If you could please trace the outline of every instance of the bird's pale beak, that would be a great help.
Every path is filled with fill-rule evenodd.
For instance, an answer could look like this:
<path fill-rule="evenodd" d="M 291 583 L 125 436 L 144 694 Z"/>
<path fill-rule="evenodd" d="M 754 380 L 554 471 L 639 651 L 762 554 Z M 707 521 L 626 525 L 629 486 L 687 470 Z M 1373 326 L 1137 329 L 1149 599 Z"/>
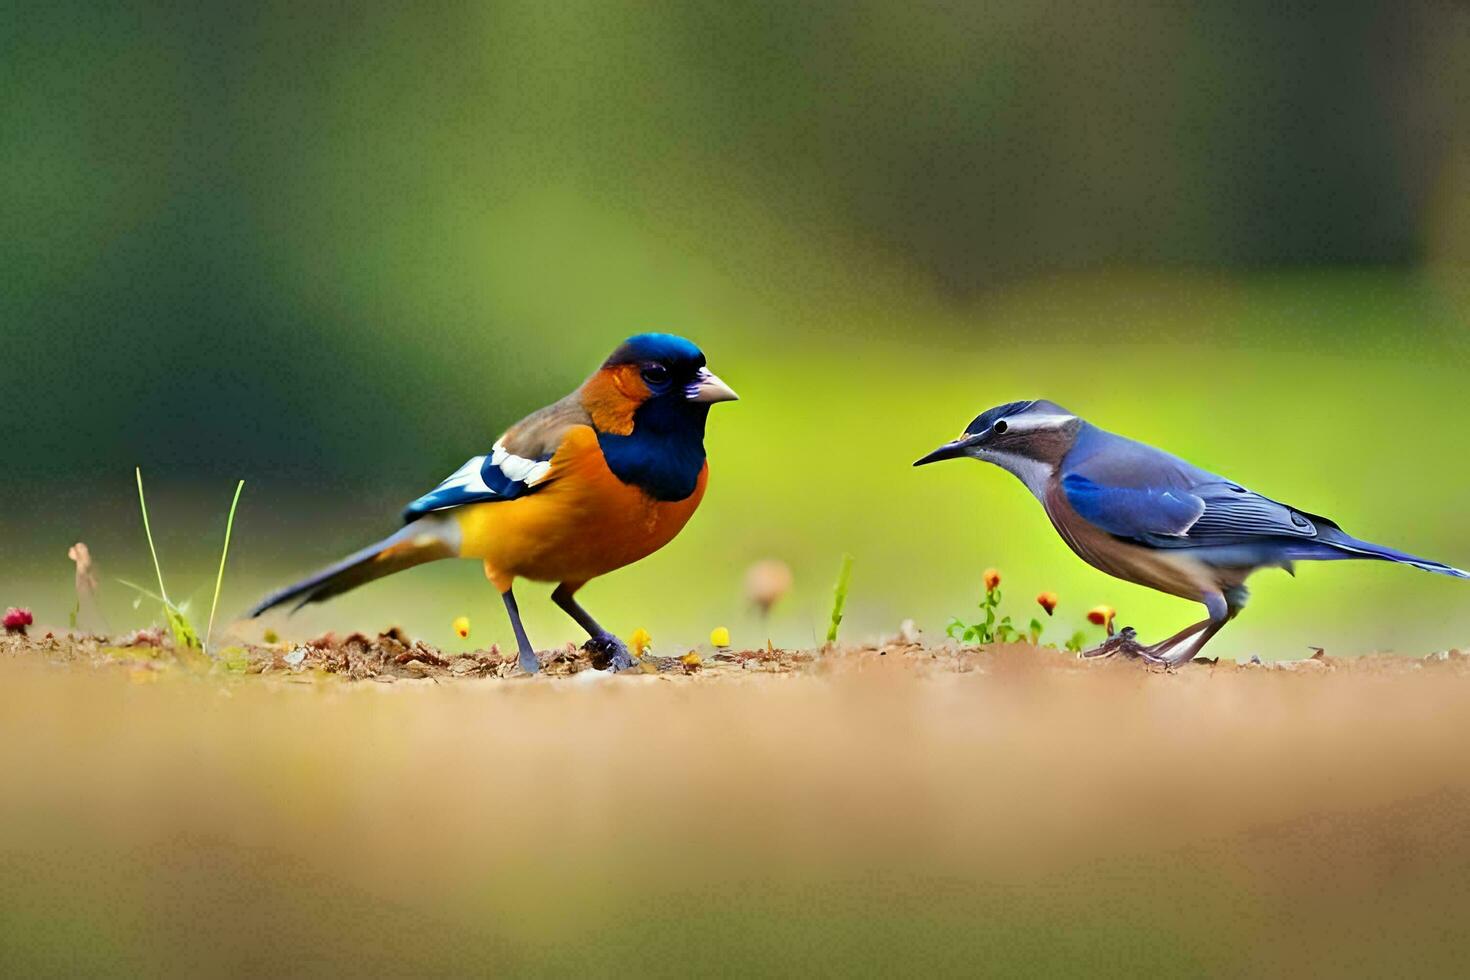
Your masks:
<path fill-rule="evenodd" d="M 701 368 L 694 381 L 685 388 L 685 395 L 688 400 L 699 403 L 713 403 L 739 400 L 736 392 L 706 368 Z"/>
<path fill-rule="evenodd" d="M 963 457 L 967 455 L 966 451 L 975 441 L 974 437 L 967 435 L 943 445 L 913 463 L 915 467 L 935 462 Z"/>

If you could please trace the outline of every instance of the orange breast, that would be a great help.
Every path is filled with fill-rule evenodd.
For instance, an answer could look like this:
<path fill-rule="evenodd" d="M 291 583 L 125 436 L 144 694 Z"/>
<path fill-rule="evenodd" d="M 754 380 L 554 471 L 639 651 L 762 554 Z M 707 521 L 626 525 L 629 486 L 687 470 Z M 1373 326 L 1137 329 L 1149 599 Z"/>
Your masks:
<path fill-rule="evenodd" d="M 462 534 L 461 556 L 484 559 L 487 576 L 504 592 L 516 578 L 578 584 L 642 559 L 667 544 L 685 525 L 703 498 L 708 476 L 707 462 L 700 474 L 694 494 L 679 502 L 657 501 L 638 488 L 621 482 L 607 467 L 593 430 L 585 425 L 572 428 L 554 457 L 547 486 L 516 500 L 469 505 L 455 512 Z"/>

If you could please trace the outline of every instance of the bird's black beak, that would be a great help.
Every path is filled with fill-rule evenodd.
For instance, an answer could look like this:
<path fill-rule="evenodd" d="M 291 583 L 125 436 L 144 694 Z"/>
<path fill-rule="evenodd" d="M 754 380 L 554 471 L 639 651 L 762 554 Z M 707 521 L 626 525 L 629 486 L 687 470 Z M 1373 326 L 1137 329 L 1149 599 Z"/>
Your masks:
<path fill-rule="evenodd" d="M 943 445 L 916 461 L 913 465 L 918 466 L 945 460 L 959 458 L 967 455 L 966 450 L 976 441 L 974 436 L 965 435 L 960 438 Z"/>

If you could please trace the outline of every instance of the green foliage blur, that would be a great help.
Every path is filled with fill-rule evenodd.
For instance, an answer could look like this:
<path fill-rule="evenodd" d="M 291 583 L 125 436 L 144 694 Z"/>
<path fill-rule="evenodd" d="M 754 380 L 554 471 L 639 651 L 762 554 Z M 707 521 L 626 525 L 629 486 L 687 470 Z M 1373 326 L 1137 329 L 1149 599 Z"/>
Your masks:
<path fill-rule="evenodd" d="M 1179 628 L 1198 610 L 1092 572 L 1065 550 L 1025 491 L 1002 472 L 960 462 L 915 472 L 907 466 L 993 403 L 1046 396 L 1102 425 L 1158 444 L 1377 540 L 1463 566 L 1470 561 L 1462 450 L 1470 304 L 1470 9 L 1422 0 L 1280 10 L 1276 4 L 997 3 L 924 5 L 832 1 L 801 4 L 528 2 L 427 9 L 411 5 L 13 5 L 0 13 L 0 215 L 3 471 L 0 481 L 0 596 L 58 624 L 72 605 L 67 545 L 92 544 L 114 626 L 129 622 L 114 576 L 143 577 L 149 557 L 130 499 L 132 466 L 149 471 L 162 561 L 207 591 L 222 529 L 217 502 L 237 477 L 249 479 L 221 610 L 242 610 L 262 592 L 391 530 L 399 507 L 488 445 L 508 423 L 575 386 L 624 335 L 651 328 L 690 335 L 744 400 L 711 413 L 712 490 L 690 529 L 662 554 L 587 589 L 586 604 L 617 631 L 692 642 L 728 622 L 738 647 L 768 638 L 739 592 L 745 566 L 768 555 L 791 563 L 797 586 L 769 623 L 775 642 L 815 645 L 827 621 L 832 563 L 849 551 L 858 562 L 843 638 L 882 635 L 910 616 L 932 634 L 973 602 L 982 568 L 994 564 L 1022 594 L 1054 589 L 1071 617 L 1102 601 L 1145 635 Z M 1440 647 L 1470 643 L 1470 591 L 1412 570 L 1354 563 L 1258 577 L 1254 604 L 1211 650 L 1240 656 Z M 470 562 L 423 568 L 299 616 L 290 631 L 403 626 L 447 646 L 454 615 L 476 613 L 476 644 L 509 638 L 492 593 Z M 526 588 L 521 605 L 541 646 L 576 638 L 572 624 Z"/>

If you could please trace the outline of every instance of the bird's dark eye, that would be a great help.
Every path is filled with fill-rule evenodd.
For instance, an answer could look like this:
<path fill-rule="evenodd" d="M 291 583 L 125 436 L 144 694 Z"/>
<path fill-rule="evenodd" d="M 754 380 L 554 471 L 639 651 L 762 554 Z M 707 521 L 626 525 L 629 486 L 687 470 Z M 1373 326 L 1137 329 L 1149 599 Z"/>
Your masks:
<path fill-rule="evenodd" d="M 1002 434 L 1006 433 L 1008 429 L 1008 423 L 1004 420 L 998 420 L 993 425 L 993 432 L 996 434 Z"/>
<path fill-rule="evenodd" d="M 669 379 L 669 371 L 664 365 L 656 363 L 646 364 L 642 369 L 641 374 L 644 381 L 651 387 L 659 387 L 665 385 Z"/>

